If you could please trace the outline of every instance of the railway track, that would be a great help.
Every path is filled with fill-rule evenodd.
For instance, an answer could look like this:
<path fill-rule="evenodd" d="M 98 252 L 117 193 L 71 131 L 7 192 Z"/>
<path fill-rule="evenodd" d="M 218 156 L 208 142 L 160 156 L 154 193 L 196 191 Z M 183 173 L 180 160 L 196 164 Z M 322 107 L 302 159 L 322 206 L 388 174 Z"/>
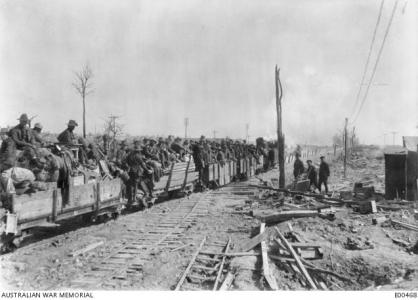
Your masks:
<path fill-rule="evenodd" d="M 226 253 L 230 250 L 231 242 L 230 238 L 226 243 L 215 241 L 209 242 L 206 236 L 200 244 L 183 274 L 176 286 L 174 290 L 202 290 L 202 286 L 205 289 L 217 290 L 224 277 L 225 277 L 223 273 L 226 265 L 226 256 L 217 255 L 217 253 Z"/>
<path fill-rule="evenodd" d="M 246 181 L 228 185 L 219 189 L 191 195 L 181 199 L 175 199 L 157 204 L 148 210 L 124 215 L 116 220 L 96 225 L 83 227 L 37 241 L 22 248 L 11 254 L 15 258 L 21 254 L 32 255 L 36 252 L 49 251 L 50 247 L 65 256 L 56 256 L 52 262 L 52 271 L 56 264 L 61 264 L 57 277 L 61 280 L 49 280 L 43 275 L 34 274 L 39 276 L 37 280 L 45 290 L 68 289 L 105 289 L 112 290 L 137 288 L 148 274 L 161 254 L 165 256 L 182 249 L 186 248 L 190 251 L 197 247 L 203 236 L 195 229 L 200 219 L 223 209 L 218 205 L 225 201 L 246 199 L 253 189 L 248 189 Z M 220 286 L 225 275 L 222 271 L 208 277 L 212 279 L 219 276 L 218 283 L 209 280 L 202 285 L 206 289 L 212 289 L 216 285 Z M 102 245 L 77 257 L 71 254 L 84 247 L 101 241 Z M 186 283 L 181 290 L 191 290 L 199 286 Z M 226 244 L 222 242 L 214 252 L 222 252 Z M 118 236 L 111 235 L 111 231 L 118 232 Z M 182 268 L 179 264 L 177 271 L 181 273 Z M 212 259 L 218 263 L 220 257 Z M 53 263 L 58 257 L 59 263 Z"/>
<path fill-rule="evenodd" d="M 144 265 L 148 263 L 153 254 L 161 250 L 172 250 L 183 247 L 189 243 L 191 238 L 185 235 L 185 231 L 196 223 L 199 217 L 208 215 L 210 205 L 213 200 L 207 197 L 192 197 L 185 198 L 179 202 L 178 206 L 168 212 L 159 212 L 155 210 L 148 214 L 146 224 L 138 229 L 138 224 L 134 217 L 130 217 L 126 224 L 128 234 L 123 237 L 127 238 L 124 244 L 110 252 L 105 256 L 93 263 L 91 268 L 73 278 L 66 286 L 74 289 L 81 288 L 86 288 L 93 289 L 98 288 L 111 289 L 128 286 L 132 282 L 141 277 Z"/>

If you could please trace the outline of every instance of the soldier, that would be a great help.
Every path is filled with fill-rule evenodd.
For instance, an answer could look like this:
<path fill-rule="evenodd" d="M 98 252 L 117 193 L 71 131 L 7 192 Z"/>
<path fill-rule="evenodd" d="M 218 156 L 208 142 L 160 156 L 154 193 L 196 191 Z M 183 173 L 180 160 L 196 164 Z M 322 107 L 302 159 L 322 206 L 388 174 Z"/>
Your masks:
<path fill-rule="evenodd" d="M 138 187 L 144 192 L 144 196 L 141 200 L 144 208 L 147 208 L 148 206 L 147 200 L 152 196 L 152 188 L 151 190 L 145 179 L 147 170 L 147 167 L 144 161 L 144 159 L 138 144 L 138 140 L 135 141 L 137 147 L 130 152 L 125 159 L 124 163 L 128 168 L 129 179 L 127 185 L 128 204 L 133 204 L 136 200 L 136 192 Z"/>
<path fill-rule="evenodd" d="M 20 116 L 19 120 L 19 124 L 13 128 L 9 131 L 9 137 L 12 139 L 16 146 L 16 149 L 21 150 L 29 149 L 33 149 L 34 148 L 33 141 L 33 137 L 30 128 L 27 127 L 29 120 L 28 116 L 25 113 Z"/>
<path fill-rule="evenodd" d="M 163 139 L 159 139 L 159 141 L 157 145 L 157 148 L 159 160 L 161 162 L 162 166 L 163 169 L 168 168 L 170 164 L 169 157 L 169 151 L 167 150 L 167 146 L 165 141 Z"/>
<path fill-rule="evenodd" d="M 268 157 L 268 169 L 270 169 L 274 168 L 275 162 L 275 152 L 273 148 L 273 143 L 271 143 L 269 144 Z"/>
<path fill-rule="evenodd" d="M 202 179 L 203 171 L 205 167 L 204 154 L 203 155 L 204 150 L 203 146 L 203 142 L 198 142 L 200 143 L 193 143 L 191 146 L 193 158 L 196 168 L 199 173 L 199 180 L 202 185 Z"/>
<path fill-rule="evenodd" d="M 317 173 L 315 168 L 311 160 L 307 160 L 308 167 L 307 170 L 307 176 L 310 181 L 310 185 L 311 189 L 313 185 L 314 189 L 317 188 Z"/>
<path fill-rule="evenodd" d="M 303 163 L 300 159 L 300 154 L 298 153 L 295 154 L 296 158 L 294 163 L 294 167 L 293 174 L 296 181 L 298 177 L 299 176 L 304 173 L 304 167 Z"/>
<path fill-rule="evenodd" d="M 124 160 L 127 154 L 127 145 L 126 140 L 122 140 L 124 141 L 121 141 L 119 149 L 117 151 L 115 160 L 118 167 L 121 167 Z"/>
<path fill-rule="evenodd" d="M 185 150 L 183 146 L 181 144 L 181 138 L 177 137 L 178 138 L 175 138 L 173 143 L 172 143 L 170 147 L 172 151 L 176 153 L 180 159 L 181 158 L 184 156 Z"/>
<path fill-rule="evenodd" d="M 40 147 L 44 146 L 45 143 L 41 135 L 41 132 L 43 128 L 41 124 L 42 123 L 36 123 L 33 128 L 32 131 L 33 138 L 33 142 L 36 146 Z"/>
<path fill-rule="evenodd" d="M 326 157 L 322 156 L 320 157 L 321 161 L 319 169 L 319 175 L 318 188 L 320 192 L 321 190 L 322 183 L 324 184 L 325 188 L 325 192 L 328 193 L 328 187 L 327 182 L 328 178 L 330 175 L 329 165 L 325 162 L 325 158 Z"/>
<path fill-rule="evenodd" d="M 77 140 L 73 132 L 76 126 L 78 126 L 77 122 L 73 120 L 70 120 L 67 125 L 67 129 L 62 132 L 57 138 L 60 144 L 74 145 L 77 144 Z"/>
<path fill-rule="evenodd" d="M 225 164 L 225 158 L 226 160 L 225 155 L 224 149 L 223 147 L 225 146 L 219 146 L 217 147 L 217 151 L 216 160 L 221 164 L 219 165 L 224 166 Z"/>

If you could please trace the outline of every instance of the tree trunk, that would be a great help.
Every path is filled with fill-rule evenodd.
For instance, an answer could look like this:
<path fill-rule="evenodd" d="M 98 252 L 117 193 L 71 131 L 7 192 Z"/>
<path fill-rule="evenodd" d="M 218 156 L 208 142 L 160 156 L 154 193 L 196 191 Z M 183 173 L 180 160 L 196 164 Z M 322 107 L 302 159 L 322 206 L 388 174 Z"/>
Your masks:
<path fill-rule="evenodd" d="M 83 138 L 86 138 L 86 120 L 85 115 L 86 117 L 85 101 L 85 97 L 83 94 Z"/>

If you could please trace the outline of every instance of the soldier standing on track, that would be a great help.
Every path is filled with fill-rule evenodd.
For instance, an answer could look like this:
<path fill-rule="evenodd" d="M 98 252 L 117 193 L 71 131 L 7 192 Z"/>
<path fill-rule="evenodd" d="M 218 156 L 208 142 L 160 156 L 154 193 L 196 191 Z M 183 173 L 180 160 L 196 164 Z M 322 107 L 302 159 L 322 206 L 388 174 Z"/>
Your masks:
<path fill-rule="evenodd" d="M 148 206 L 147 200 L 152 197 L 152 192 L 146 182 L 145 183 L 147 168 L 143 156 L 141 152 L 141 148 L 139 144 L 139 141 L 135 141 L 135 147 L 127 156 L 124 163 L 128 168 L 129 179 L 127 183 L 127 188 L 128 204 L 133 205 L 136 201 L 136 194 L 138 186 L 144 193 L 144 196 L 141 200 L 144 208 L 147 208 Z"/>
<path fill-rule="evenodd" d="M 319 169 L 319 175 L 318 188 L 320 192 L 321 190 L 322 183 L 324 184 L 325 188 L 325 192 L 328 193 L 328 187 L 327 182 L 328 178 L 330 175 L 329 165 L 325 162 L 325 158 L 326 157 L 322 156 L 320 157 L 321 161 Z"/>
<path fill-rule="evenodd" d="M 311 160 L 307 160 L 308 167 L 307 170 L 307 176 L 310 181 L 310 185 L 311 189 L 313 185 L 314 189 L 317 188 L 317 173 L 315 168 Z"/>
<path fill-rule="evenodd" d="M 293 174 L 296 181 L 298 177 L 299 176 L 304 173 L 304 167 L 303 163 L 300 159 L 300 154 L 298 153 L 295 154 L 296 158 L 294 164 L 294 169 Z"/>
<path fill-rule="evenodd" d="M 77 122 L 73 120 L 70 120 L 67 125 L 67 129 L 62 132 L 57 138 L 60 144 L 74 145 L 77 144 L 77 140 L 73 132 L 76 126 L 78 126 Z"/>

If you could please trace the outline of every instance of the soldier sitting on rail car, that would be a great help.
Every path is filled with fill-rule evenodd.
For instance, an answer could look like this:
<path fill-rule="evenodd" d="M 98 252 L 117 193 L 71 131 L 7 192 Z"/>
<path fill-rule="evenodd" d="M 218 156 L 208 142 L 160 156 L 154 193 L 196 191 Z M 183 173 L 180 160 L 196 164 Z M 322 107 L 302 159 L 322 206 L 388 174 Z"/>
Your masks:
<path fill-rule="evenodd" d="M 170 155 L 167 149 L 167 145 L 165 141 L 161 140 L 160 139 L 157 145 L 157 148 L 159 160 L 161 163 L 163 169 L 165 169 L 169 167 L 170 165 L 169 155 Z"/>
<path fill-rule="evenodd" d="M 153 181 L 158 182 L 160 179 L 162 175 L 162 166 L 159 160 L 158 152 L 156 146 L 157 141 L 153 139 L 148 139 L 147 142 L 142 149 L 142 153 L 146 161 L 146 164 L 150 166 L 153 170 L 153 174 L 152 179 Z"/>
<path fill-rule="evenodd" d="M 185 150 L 184 148 L 181 144 L 181 138 L 177 137 L 178 138 L 175 138 L 173 143 L 172 143 L 170 147 L 172 151 L 173 151 L 177 154 L 179 158 L 182 158 L 184 156 Z"/>
<path fill-rule="evenodd" d="M 45 142 L 42 137 L 41 134 L 41 132 L 43 128 L 41 124 L 42 123 L 36 123 L 32 129 L 33 140 L 33 144 L 38 147 L 41 147 L 45 146 Z"/>
<path fill-rule="evenodd" d="M 34 139 L 31 130 L 28 126 L 29 120 L 27 114 L 22 114 L 19 119 L 19 124 L 10 130 L 8 134 L 10 139 L 6 140 L 6 145 L 10 150 L 14 150 L 14 156 L 15 158 L 14 163 L 16 163 L 16 150 L 22 150 L 23 152 L 22 158 L 30 164 L 37 165 L 37 160 L 36 147 L 34 144 Z M 10 151 L 4 151 L 10 154 Z"/>
<path fill-rule="evenodd" d="M 59 142 L 59 143 L 67 145 L 75 145 L 77 144 L 77 140 L 73 132 L 76 126 L 78 126 L 77 122 L 73 120 L 69 120 L 68 124 L 67 125 L 67 129 L 64 130 L 57 138 Z"/>

